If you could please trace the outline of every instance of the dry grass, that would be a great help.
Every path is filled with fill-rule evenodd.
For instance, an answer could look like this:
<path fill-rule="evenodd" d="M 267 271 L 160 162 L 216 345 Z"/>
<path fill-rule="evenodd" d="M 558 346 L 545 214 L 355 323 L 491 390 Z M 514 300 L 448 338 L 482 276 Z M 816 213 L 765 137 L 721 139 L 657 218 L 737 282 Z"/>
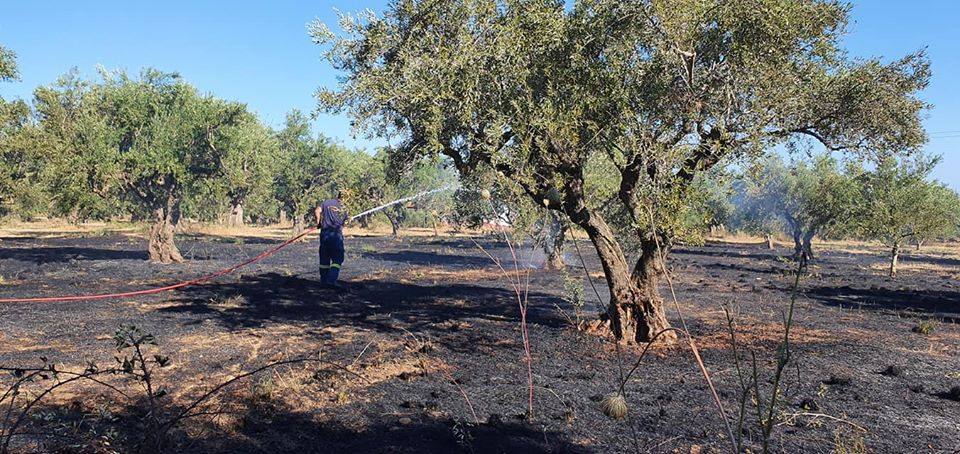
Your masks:
<path fill-rule="evenodd" d="M 901 261 L 898 265 L 898 273 L 909 272 L 936 274 L 946 279 L 960 280 L 960 267 L 926 262 Z M 878 262 L 868 266 L 869 269 L 877 272 L 884 273 L 889 271 L 889 264 L 885 262 Z"/>
<path fill-rule="evenodd" d="M 428 281 L 435 285 L 442 282 L 449 282 L 453 281 L 461 282 L 499 281 L 504 279 L 504 273 L 494 268 L 479 268 L 454 271 L 423 266 L 411 266 L 398 270 L 389 270 L 385 269 L 359 276 L 356 280 L 363 281 L 377 281 L 382 280 L 389 276 L 391 279 L 395 279 L 402 283 L 411 283 Z M 514 270 L 507 271 L 506 275 L 515 280 L 518 275 L 525 276 L 527 271 L 523 269 L 518 271 Z"/>
<path fill-rule="evenodd" d="M 14 220 L 5 220 L 0 226 L 0 238 L 54 238 L 116 234 L 143 236 L 148 228 L 148 223 L 114 222 L 86 222 L 77 224 L 58 219 L 25 222 Z M 214 223 L 202 223 L 185 220 L 179 225 L 178 234 L 198 235 L 227 238 L 260 238 L 280 241 L 292 236 L 292 224 L 248 225 L 235 227 Z M 390 236 L 392 232 L 389 226 L 375 225 L 365 229 L 355 225 L 350 225 L 343 230 L 347 236 L 367 237 Z M 478 230 L 462 230 L 458 232 L 448 225 L 439 225 L 438 230 L 440 237 L 451 238 L 469 237 L 485 233 Z M 431 237 L 437 234 L 432 228 L 405 228 L 400 230 L 400 237 Z M 308 237 L 314 237 L 317 233 L 311 233 Z"/>
<path fill-rule="evenodd" d="M 88 222 L 77 224 L 69 223 L 63 220 L 54 219 L 26 222 L 11 220 L 5 220 L 0 226 L 0 237 L 9 238 L 55 238 L 75 236 L 81 236 L 102 235 L 114 233 L 125 234 L 141 234 L 146 231 L 144 225 L 122 222 Z"/>

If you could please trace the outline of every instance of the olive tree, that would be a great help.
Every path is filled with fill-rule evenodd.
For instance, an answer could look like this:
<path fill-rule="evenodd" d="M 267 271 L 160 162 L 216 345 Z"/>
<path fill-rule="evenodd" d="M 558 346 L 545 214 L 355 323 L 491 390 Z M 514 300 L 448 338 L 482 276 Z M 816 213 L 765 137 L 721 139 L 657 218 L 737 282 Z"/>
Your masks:
<path fill-rule="evenodd" d="M 22 216 L 29 217 L 33 210 L 33 205 L 37 200 L 37 180 L 42 164 L 35 159 L 32 150 L 32 136 L 33 130 L 30 120 L 30 107 L 23 101 L 18 99 L 9 101 L 0 96 L 0 216 L 13 210 Z M 0 82 L 18 80 L 19 74 L 14 53 L 0 46 Z"/>
<path fill-rule="evenodd" d="M 224 174 L 224 185 L 229 207 L 228 226 L 242 226 L 245 222 L 245 213 L 244 208 L 248 201 L 253 200 L 265 201 L 270 198 L 267 194 L 272 193 L 278 155 L 278 145 L 275 135 L 266 127 L 262 125 L 254 115 L 247 113 L 239 125 L 227 131 L 224 138 L 226 152 L 220 161 Z"/>
<path fill-rule="evenodd" d="M 151 220 L 148 249 L 150 260 L 163 263 L 183 261 L 174 241 L 174 233 L 181 214 L 181 204 L 187 190 L 206 178 L 223 178 L 221 162 L 227 145 L 224 136 L 229 128 L 237 125 L 246 114 L 246 106 L 200 94 L 176 74 L 147 69 L 137 79 L 124 73 L 101 72 L 102 81 L 88 82 L 69 75 L 54 86 L 38 89 L 36 94 L 38 115 L 49 149 L 52 189 L 61 209 L 70 212 L 81 210 L 98 211 L 92 214 L 103 216 L 119 211 Z"/>
<path fill-rule="evenodd" d="M 645 342 L 669 326 L 658 287 L 665 257 L 672 243 L 671 218 L 697 176 L 731 157 L 762 153 L 778 143 L 794 140 L 813 140 L 832 150 L 901 150 L 915 147 L 925 138 L 917 115 L 926 105 L 915 96 L 929 81 L 929 64 L 920 52 L 892 62 L 848 58 L 840 44 L 850 7 L 828 0 L 580 0 L 572 2 L 557 0 L 393 0 L 382 14 L 342 15 L 338 32 L 318 22 L 310 30 L 331 65 L 343 74 L 339 86 L 318 92 L 320 108 L 354 117 L 356 127 L 371 134 L 394 136 L 404 144 L 393 151 L 407 161 L 435 153 L 449 157 L 462 175 L 486 166 L 522 189 L 536 203 L 552 199 L 547 208 L 562 212 L 589 236 L 599 256 L 611 295 L 605 319 L 615 336 L 625 342 Z M 596 155 L 604 156 L 618 181 L 615 199 L 587 198 L 590 182 L 585 165 Z M 623 214 L 613 226 L 603 210 L 614 206 Z M 625 234 L 637 245 L 633 252 L 623 249 Z"/>
<path fill-rule="evenodd" d="M 859 195 L 855 179 L 858 173 L 856 166 L 850 165 L 846 170 L 840 167 L 840 162 L 828 155 L 821 155 L 814 158 L 813 162 L 796 161 L 784 169 L 774 169 L 774 174 L 779 176 L 766 188 L 772 192 L 776 204 L 785 219 L 788 230 L 794 240 L 794 259 L 804 263 L 814 259 L 812 240 L 814 236 L 838 234 L 847 228 L 859 201 Z"/>
<path fill-rule="evenodd" d="M 313 136 L 307 117 L 296 109 L 287 114 L 285 127 L 277 133 L 279 148 L 277 171 L 274 180 L 274 194 L 282 209 L 293 216 L 295 233 L 300 233 L 304 229 L 307 215 L 324 199 L 335 196 L 336 191 L 349 189 L 353 182 L 359 180 L 365 165 L 369 163 L 363 151 L 347 149 L 322 135 Z"/>
<path fill-rule="evenodd" d="M 325 183 L 328 167 L 324 162 L 320 147 L 327 146 L 328 138 L 313 138 L 307 117 L 295 109 L 287 114 L 285 126 L 277 135 L 280 150 L 278 168 L 274 183 L 275 196 L 283 210 L 293 216 L 294 233 L 300 234 L 305 227 L 305 219 L 311 207 L 315 206 L 322 197 L 318 192 L 321 186 Z"/>
<path fill-rule="evenodd" d="M 955 193 L 938 182 L 926 180 L 938 160 L 920 156 L 910 160 L 886 157 L 877 164 L 875 170 L 867 174 L 863 181 L 863 200 L 857 218 L 862 234 L 880 241 L 890 249 L 889 277 L 895 277 L 898 271 L 898 263 L 904 242 L 910 239 L 926 239 L 948 234 L 955 230 L 960 219 L 960 207 Z"/>
<path fill-rule="evenodd" d="M 939 182 L 929 182 L 928 187 L 928 200 L 922 208 L 923 212 L 918 212 L 914 220 L 914 242 L 919 252 L 925 242 L 931 240 L 942 240 L 956 238 L 960 231 L 960 196 L 954 190 Z"/>
<path fill-rule="evenodd" d="M 0 82 L 5 82 L 19 79 L 19 71 L 16 59 L 17 58 L 16 53 L 0 45 Z"/>
<path fill-rule="evenodd" d="M 750 233 L 763 236 L 767 244 L 768 249 L 775 249 L 773 237 L 777 233 L 786 231 L 786 226 L 781 207 L 781 201 L 784 188 L 783 181 L 784 173 L 784 166 L 778 156 L 769 156 L 747 167 L 734 183 L 731 201 L 735 207 L 732 217 L 733 228 Z"/>

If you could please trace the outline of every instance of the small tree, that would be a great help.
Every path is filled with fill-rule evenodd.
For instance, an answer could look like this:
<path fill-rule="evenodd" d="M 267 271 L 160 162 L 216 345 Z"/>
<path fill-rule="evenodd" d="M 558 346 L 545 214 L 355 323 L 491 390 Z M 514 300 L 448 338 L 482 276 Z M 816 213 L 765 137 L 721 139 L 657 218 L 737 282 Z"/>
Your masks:
<path fill-rule="evenodd" d="M 553 210 L 547 210 L 542 221 L 544 230 L 543 237 L 543 243 L 546 260 L 544 266 L 547 269 L 560 270 L 566 267 L 563 257 L 565 240 L 569 232 L 569 227 L 561 213 Z"/>
<path fill-rule="evenodd" d="M 547 208 L 563 212 L 590 237 L 600 258 L 612 299 L 605 320 L 616 337 L 626 342 L 646 342 L 668 327 L 658 285 L 680 211 L 696 176 L 730 157 L 762 153 L 774 144 L 805 136 L 833 150 L 910 149 L 924 140 L 918 114 L 926 105 L 915 97 L 929 79 L 929 65 L 921 53 L 888 64 L 846 58 L 839 44 L 849 11 L 845 4 L 823 0 L 641 1 L 598 0 L 517 2 L 500 0 L 396 0 L 381 17 L 372 13 L 342 17 L 340 37 L 318 22 L 310 31 L 317 42 L 327 45 L 327 60 L 345 75 L 337 90 L 320 90 L 321 109 L 353 115 L 357 126 L 374 134 L 399 136 L 404 145 L 393 150 L 399 160 L 412 161 L 429 154 L 447 155 L 463 176 L 485 166 L 519 188 L 538 206 L 553 191 L 560 196 Z M 608 161 L 617 189 L 614 199 L 588 199 L 591 177 L 584 170 L 599 155 Z M 625 237 L 637 248 L 624 251 Z"/>
<path fill-rule="evenodd" d="M 773 194 L 795 244 L 794 259 L 805 263 L 813 259 L 812 238 L 817 235 L 825 235 L 839 233 L 850 220 L 858 200 L 858 193 L 854 179 L 855 175 L 843 171 L 835 159 L 826 154 L 815 158 L 811 166 L 801 161 L 797 161 L 784 171 L 774 170 L 779 176 L 776 181 L 768 180 L 770 184 L 767 188 Z"/>
<path fill-rule="evenodd" d="M 936 181 L 928 183 L 928 195 L 927 202 L 914 219 L 914 239 L 918 252 L 927 240 L 941 240 L 956 237 L 960 232 L 960 194 L 941 183 Z"/>
<path fill-rule="evenodd" d="M 228 222 L 229 226 L 242 226 L 245 222 L 245 206 L 250 199 L 262 201 L 269 200 L 268 194 L 272 194 L 278 156 L 278 145 L 275 137 L 268 128 L 264 127 L 252 114 L 248 114 L 239 125 L 226 132 L 225 136 L 227 151 L 223 157 L 221 163 L 224 173 L 225 192 L 230 204 Z"/>
<path fill-rule="evenodd" d="M 875 170 L 866 175 L 863 184 L 863 203 L 859 212 L 858 223 L 862 233 L 868 237 L 879 240 L 890 249 L 889 277 L 895 277 L 898 271 L 898 263 L 904 242 L 912 238 L 931 238 L 948 234 L 956 228 L 960 211 L 955 193 L 936 182 L 930 182 L 926 180 L 939 159 L 920 156 L 910 160 L 899 160 L 894 157 L 887 157 L 878 163 Z"/>

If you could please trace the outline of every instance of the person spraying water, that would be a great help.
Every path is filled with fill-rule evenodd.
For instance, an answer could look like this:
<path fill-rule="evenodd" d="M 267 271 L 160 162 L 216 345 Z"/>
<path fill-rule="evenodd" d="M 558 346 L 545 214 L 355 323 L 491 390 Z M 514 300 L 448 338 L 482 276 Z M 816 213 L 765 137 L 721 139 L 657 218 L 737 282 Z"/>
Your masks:
<path fill-rule="evenodd" d="M 324 200 L 315 210 L 316 224 L 320 230 L 318 251 L 319 261 L 319 271 L 322 285 L 333 288 L 340 288 L 338 281 L 341 268 L 345 257 L 345 253 L 342 230 L 345 223 L 350 219 L 340 200 L 342 194 L 338 191 L 336 198 Z"/>
<path fill-rule="evenodd" d="M 349 222 L 374 213 L 396 204 L 403 203 L 442 191 L 454 189 L 450 186 L 422 192 L 387 203 L 363 212 L 351 217 L 341 203 L 342 192 L 338 191 L 335 198 L 325 200 L 315 209 L 316 225 L 320 230 L 318 251 L 321 282 L 322 286 L 338 289 L 342 288 L 338 282 L 340 273 L 345 257 L 345 250 L 342 231 L 345 224 Z"/>

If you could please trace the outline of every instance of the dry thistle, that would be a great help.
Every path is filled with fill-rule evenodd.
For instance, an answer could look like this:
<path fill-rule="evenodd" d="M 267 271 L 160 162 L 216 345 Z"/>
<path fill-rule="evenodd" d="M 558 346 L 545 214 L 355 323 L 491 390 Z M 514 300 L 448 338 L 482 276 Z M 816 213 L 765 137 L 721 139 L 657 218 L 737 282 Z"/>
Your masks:
<path fill-rule="evenodd" d="M 485 200 L 490 200 L 491 196 L 490 190 L 484 189 L 480 191 L 480 193 L 481 197 Z"/>
<path fill-rule="evenodd" d="M 604 414 L 609 417 L 616 420 L 620 420 L 627 416 L 628 407 L 624 396 L 618 392 L 614 392 L 606 395 L 600 403 L 601 409 Z"/>

